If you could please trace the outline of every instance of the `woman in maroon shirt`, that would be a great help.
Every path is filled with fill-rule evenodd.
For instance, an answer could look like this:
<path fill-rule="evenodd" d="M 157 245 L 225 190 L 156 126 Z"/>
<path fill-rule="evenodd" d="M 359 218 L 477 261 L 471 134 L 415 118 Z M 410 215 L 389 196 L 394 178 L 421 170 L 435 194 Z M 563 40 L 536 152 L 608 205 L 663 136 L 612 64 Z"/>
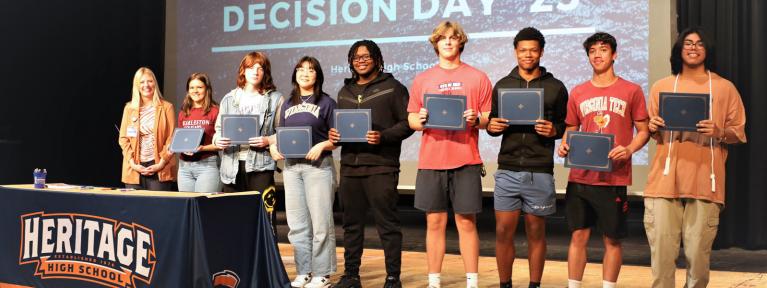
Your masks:
<path fill-rule="evenodd" d="M 179 191 L 200 192 L 220 192 L 222 185 L 219 177 L 218 154 L 219 148 L 212 143 L 215 122 L 219 111 L 218 104 L 212 99 L 212 88 L 208 76 L 203 73 L 194 73 L 187 79 L 187 93 L 178 116 L 178 128 L 204 128 L 204 135 L 201 143 L 196 152 L 190 153 L 183 153 L 180 157 L 178 175 L 178 185 Z"/>

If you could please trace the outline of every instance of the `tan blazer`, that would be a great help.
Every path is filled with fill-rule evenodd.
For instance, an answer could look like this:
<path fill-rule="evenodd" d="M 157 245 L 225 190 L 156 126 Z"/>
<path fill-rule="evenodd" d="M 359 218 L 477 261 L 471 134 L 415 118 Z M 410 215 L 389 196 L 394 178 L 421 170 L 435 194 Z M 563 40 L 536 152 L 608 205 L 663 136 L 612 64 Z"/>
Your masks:
<path fill-rule="evenodd" d="M 154 158 L 155 163 L 159 163 L 162 158 L 167 164 L 163 169 L 157 172 L 160 181 L 175 181 L 177 173 L 177 161 L 175 155 L 168 151 L 172 138 L 173 131 L 176 124 L 174 107 L 171 103 L 161 99 L 160 104 L 156 106 L 155 119 L 155 129 Z M 122 174 L 121 179 L 123 183 L 130 184 L 139 184 L 139 173 L 133 170 L 130 166 L 130 158 L 135 163 L 140 163 L 140 153 L 138 137 L 128 137 L 127 132 L 128 127 L 133 127 L 136 131 L 140 131 L 139 126 L 139 111 L 130 107 L 129 102 L 124 109 L 118 141 L 123 153 Z"/>

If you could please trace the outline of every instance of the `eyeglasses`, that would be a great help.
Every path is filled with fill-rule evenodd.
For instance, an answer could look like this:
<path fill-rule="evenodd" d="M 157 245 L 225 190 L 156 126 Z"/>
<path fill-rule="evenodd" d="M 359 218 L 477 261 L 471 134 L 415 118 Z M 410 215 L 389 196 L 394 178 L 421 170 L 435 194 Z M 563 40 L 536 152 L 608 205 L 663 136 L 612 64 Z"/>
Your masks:
<path fill-rule="evenodd" d="M 695 49 L 705 49 L 705 43 L 702 41 L 692 42 L 694 41 L 684 41 L 683 44 L 684 49 L 690 50 Z"/>
<path fill-rule="evenodd" d="M 352 58 L 353 62 L 366 62 L 372 59 L 373 58 L 369 55 L 363 55 L 359 56 L 355 56 Z"/>

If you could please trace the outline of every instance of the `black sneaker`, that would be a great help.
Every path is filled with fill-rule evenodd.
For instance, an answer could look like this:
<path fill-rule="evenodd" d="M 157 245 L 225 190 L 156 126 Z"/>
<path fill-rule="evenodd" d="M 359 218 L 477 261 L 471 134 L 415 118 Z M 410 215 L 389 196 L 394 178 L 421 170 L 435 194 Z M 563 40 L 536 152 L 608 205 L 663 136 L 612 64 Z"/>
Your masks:
<path fill-rule="evenodd" d="M 500 288 L 512 288 L 512 286 L 511 282 L 504 282 L 506 283 L 501 283 L 500 286 Z"/>
<path fill-rule="evenodd" d="M 362 288 L 361 284 L 360 279 L 358 275 L 343 275 L 339 281 L 331 287 L 336 288 Z"/>
<path fill-rule="evenodd" d="M 387 276 L 385 283 L 383 287 L 386 288 L 401 288 L 402 286 L 401 282 L 399 278 L 394 276 Z"/>

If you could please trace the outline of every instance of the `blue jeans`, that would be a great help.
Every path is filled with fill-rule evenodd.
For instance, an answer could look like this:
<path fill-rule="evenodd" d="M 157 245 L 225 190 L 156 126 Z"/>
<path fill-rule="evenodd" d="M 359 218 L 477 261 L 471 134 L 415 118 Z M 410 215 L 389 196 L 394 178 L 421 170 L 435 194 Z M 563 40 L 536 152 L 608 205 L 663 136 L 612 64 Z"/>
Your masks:
<path fill-rule="evenodd" d="M 178 180 L 178 185 L 179 191 L 190 192 L 221 192 L 222 188 L 218 165 L 218 156 L 212 156 L 196 161 L 186 161 L 179 159 Z"/>
<path fill-rule="evenodd" d="M 283 173 L 285 192 L 286 217 L 289 228 L 288 238 L 294 249 L 294 257 L 298 274 L 302 275 L 310 273 L 316 276 L 331 275 L 336 272 L 336 245 L 333 215 L 334 187 L 335 171 L 332 157 L 325 157 L 320 163 L 315 165 L 305 160 L 287 159 Z"/>

